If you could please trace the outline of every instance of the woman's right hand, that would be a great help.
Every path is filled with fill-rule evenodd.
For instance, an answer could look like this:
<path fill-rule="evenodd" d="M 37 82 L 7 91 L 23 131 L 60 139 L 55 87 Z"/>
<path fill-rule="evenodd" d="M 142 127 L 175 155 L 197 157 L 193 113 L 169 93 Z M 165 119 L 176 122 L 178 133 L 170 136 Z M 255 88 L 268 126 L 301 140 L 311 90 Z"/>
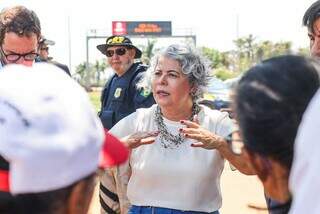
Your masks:
<path fill-rule="evenodd" d="M 158 131 L 154 131 L 152 132 L 138 132 L 131 135 L 125 138 L 123 141 L 130 149 L 134 149 L 142 145 L 151 144 L 155 142 L 156 137 L 159 133 Z"/>

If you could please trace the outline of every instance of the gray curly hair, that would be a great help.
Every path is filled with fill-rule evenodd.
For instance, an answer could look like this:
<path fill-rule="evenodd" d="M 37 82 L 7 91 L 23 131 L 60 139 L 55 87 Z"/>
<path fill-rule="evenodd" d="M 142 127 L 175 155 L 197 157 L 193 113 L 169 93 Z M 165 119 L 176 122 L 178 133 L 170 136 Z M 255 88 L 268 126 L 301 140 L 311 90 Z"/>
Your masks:
<path fill-rule="evenodd" d="M 189 46 L 185 45 L 178 44 L 174 44 L 169 46 L 162 51 L 154 57 L 153 57 L 151 61 L 151 65 L 144 76 L 138 84 L 138 88 L 143 88 L 151 91 L 151 82 L 154 76 L 156 66 L 157 66 L 159 58 L 162 56 L 178 61 L 181 67 L 183 73 L 188 76 L 189 84 L 194 87 L 195 91 L 193 91 L 192 96 L 193 101 L 196 101 L 203 96 L 204 90 L 205 92 L 210 78 L 209 73 L 209 65 L 208 60 L 205 59 L 200 53 Z"/>

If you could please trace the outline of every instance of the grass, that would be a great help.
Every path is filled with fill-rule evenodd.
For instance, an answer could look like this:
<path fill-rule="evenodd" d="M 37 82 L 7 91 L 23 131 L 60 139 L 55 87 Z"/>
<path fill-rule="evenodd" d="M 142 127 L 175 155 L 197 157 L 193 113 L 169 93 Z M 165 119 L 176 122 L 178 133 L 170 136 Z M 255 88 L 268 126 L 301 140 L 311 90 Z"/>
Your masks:
<path fill-rule="evenodd" d="M 213 94 L 205 93 L 203 98 L 207 100 L 214 100 L 215 98 Z"/>
<path fill-rule="evenodd" d="M 95 108 L 97 112 L 100 110 L 100 106 L 101 106 L 100 100 L 101 92 L 99 91 L 92 91 L 94 92 L 89 92 L 89 96 L 91 101 Z"/>

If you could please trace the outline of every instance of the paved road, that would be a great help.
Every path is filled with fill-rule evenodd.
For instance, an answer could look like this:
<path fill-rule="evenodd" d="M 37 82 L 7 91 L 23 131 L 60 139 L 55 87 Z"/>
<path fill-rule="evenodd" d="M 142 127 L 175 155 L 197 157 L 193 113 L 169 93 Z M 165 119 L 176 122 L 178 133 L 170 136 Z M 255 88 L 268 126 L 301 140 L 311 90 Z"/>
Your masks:
<path fill-rule="evenodd" d="M 248 208 L 248 204 L 255 205 L 261 207 L 266 207 L 265 202 L 262 185 L 256 176 L 250 176 L 244 175 L 237 171 L 231 171 L 227 163 L 221 178 L 221 184 L 223 203 L 221 211 L 221 214 L 267 214 L 267 211 L 258 211 L 251 208 Z"/>

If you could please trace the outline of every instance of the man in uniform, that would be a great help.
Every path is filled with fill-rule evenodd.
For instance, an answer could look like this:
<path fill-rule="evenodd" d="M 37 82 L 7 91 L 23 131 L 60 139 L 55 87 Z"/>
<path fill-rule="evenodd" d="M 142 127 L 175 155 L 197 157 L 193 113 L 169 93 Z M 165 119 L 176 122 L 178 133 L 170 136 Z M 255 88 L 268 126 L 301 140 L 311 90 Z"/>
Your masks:
<path fill-rule="evenodd" d="M 137 47 L 133 45 L 130 39 L 124 36 L 111 36 L 106 39 L 106 43 L 97 46 L 97 49 L 103 54 L 107 56 L 107 61 L 114 71 L 115 73 L 107 82 L 103 90 L 101 98 L 101 111 L 99 112 L 99 116 L 105 128 L 110 129 L 120 120 L 133 112 L 138 108 L 149 107 L 155 103 L 151 92 L 141 90 L 136 87 L 136 83 L 139 81 L 146 71 L 147 67 L 140 62 L 135 62 L 135 59 L 141 58 L 142 53 Z M 100 189 L 100 201 L 102 208 L 102 213 L 127 213 L 129 204 L 126 194 L 126 189 L 130 174 L 128 163 L 121 166 L 116 168 L 107 169 L 101 178 Z"/>
<path fill-rule="evenodd" d="M 71 76 L 70 71 L 67 65 L 65 65 L 56 61 L 52 60 L 53 58 L 49 56 L 49 46 L 51 46 L 55 44 L 55 42 L 51 40 L 46 39 L 44 36 L 42 36 L 39 42 L 39 56 L 36 61 L 39 62 L 46 62 L 51 63 L 60 68 L 67 74 L 70 76 Z"/>
<path fill-rule="evenodd" d="M 141 78 L 147 68 L 147 67 L 140 62 L 134 62 L 135 59 L 139 59 L 142 53 L 138 48 L 133 45 L 129 38 L 122 36 L 112 36 L 106 39 L 106 44 L 97 45 L 98 50 L 102 53 L 107 56 L 107 61 L 114 71 L 116 73 L 107 82 L 103 91 L 101 98 L 102 107 L 99 116 L 103 123 L 105 128 L 109 129 L 120 120 L 124 117 L 134 112 L 138 108 L 151 106 L 154 102 L 152 95 L 146 91 L 142 91 L 136 88 L 136 84 Z"/>
<path fill-rule="evenodd" d="M 53 59 L 53 58 L 49 56 L 49 46 L 51 46 L 55 45 L 55 42 L 46 38 L 43 36 L 42 36 L 39 43 L 39 59 L 42 61 L 49 61 Z"/>

